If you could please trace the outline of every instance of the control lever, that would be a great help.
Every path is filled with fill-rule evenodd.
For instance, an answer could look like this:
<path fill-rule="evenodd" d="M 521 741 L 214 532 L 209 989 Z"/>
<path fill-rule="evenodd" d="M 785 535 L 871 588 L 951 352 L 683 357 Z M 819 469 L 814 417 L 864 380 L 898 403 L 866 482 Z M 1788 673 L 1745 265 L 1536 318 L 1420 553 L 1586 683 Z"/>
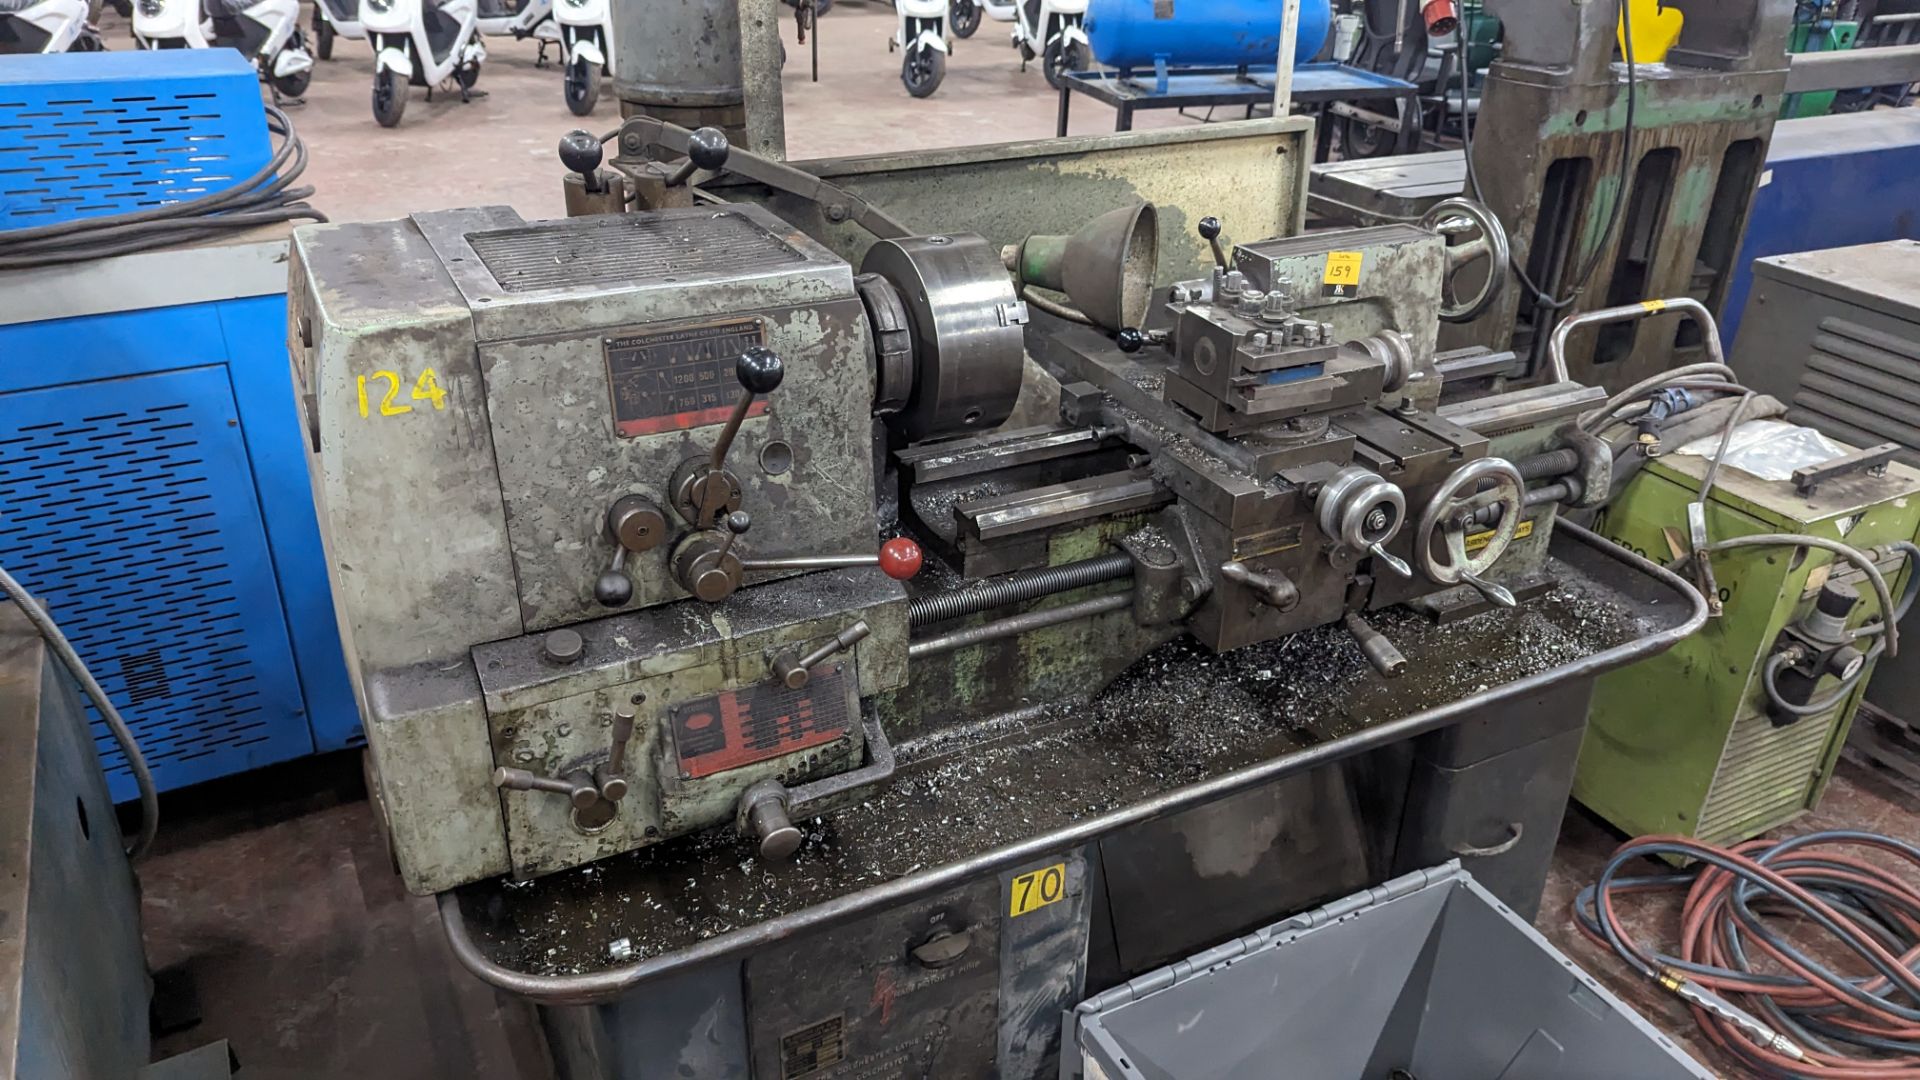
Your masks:
<path fill-rule="evenodd" d="M 606 188 L 598 171 L 604 156 L 602 142 L 587 131 L 577 129 L 562 136 L 559 145 L 559 157 L 566 168 L 580 176 L 586 193 L 600 194 Z"/>
<path fill-rule="evenodd" d="M 792 648 L 784 650 L 774 656 L 770 664 L 774 672 L 786 688 L 798 690 L 806 687 L 810 681 L 812 669 L 836 653 L 849 649 L 870 635 L 870 626 L 862 619 L 854 623 L 825 644 L 798 658 Z"/>
<path fill-rule="evenodd" d="M 616 547 L 610 568 L 601 574 L 594 585 L 593 594 L 596 602 L 604 607 L 613 608 L 623 607 L 631 601 L 633 592 L 631 580 L 625 572 L 625 561 L 628 551 L 625 547 Z"/>
<path fill-rule="evenodd" d="M 686 161 L 666 180 L 666 187 L 677 187 L 689 183 L 695 172 L 700 170 L 717 171 L 724 167 L 731 153 L 731 146 L 724 132 L 720 129 L 708 126 L 695 129 L 689 137 Z"/>
<path fill-rule="evenodd" d="M 1385 550 L 1379 542 L 1370 545 L 1366 550 L 1370 554 L 1385 565 L 1400 577 L 1413 578 L 1413 570 L 1408 563 Z"/>
<path fill-rule="evenodd" d="M 1224 270 L 1228 268 L 1228 261 L 1225 246 L 1221 240 L 1222 222 L 1215 215 L 1202 218 L 1197 224 L 1197 230 L 1200 236 L 1208 242 L 1217 268 Z"/>
<path fill-rule="evenodd" d="M 567 796 L 575 809 L 587 809 L 602 797 L 590 774 L 582 771 L 570 772 L 564 779 L 540 776 L 523 769 L 500 767 L 493 772 L 492 783 L 497 788 L 510 790 L 547 792 Z"/>
<path fill-rule="evenodd" d="M 917 574 L 924 561 L 923 552 L 917 543 L 907 537 L 898 537 L 884 543 L 877 553 L 872 555 L 776 556 L 740 559 L 743 569 L 747 571 L 815 570 L 869 566 L 879 566 L 888 576 L 898 580 L 905 580 Z"/>
<path fill-rule="evenodd" d="M 628 744 L 635 728 L 636 716 L 632 709 L 623 707 L 615 711 L 609 760 L 595 768 L 593 777 L 601 797 L 610 802 L 618 803 L 628 791 L 628 781 L 625 775 L 624 760 Z"/>
<path fill-rule="evenodd" d="M 730 174 L 757 182 L 820 208 L 829 222 L 852 222 L 880 240 L 920 235 L 865 199 L 794 166 L 736 148 L 730 151 L 725 166 Z M 632 116 L 622 124 L 620 142 L 624 158 L 641 158 L 657 150 L 687 154 L 693 145 L 692 132 L 654 117 Z M 643 186 L 636 199 L 642 209 L 654 209 Z"/>
<path fill-rule="evenodd" d="M 724 533 L 716 545 L 708 532 L 697 534 L 684 543 L 675 554 L 671 567 L 680 585 L 697 598 L 715 604 L 731 595 L 740 585 L 744 573 L 740 560 L 730 552 L 738 537 L 749 530 L 752 518 L 743 511 L 733 511 L 723 519 Z"/>
<path fill-rule="evenodd" d="M 738 537 L 745 534 L 751 528 L 751 517 L 746 511 L 732 511 L 725 520 L 726 532 L 715 557 L 717 562 L 724 562 Z"/>
<path fill-rule="evenodd" d="M 780 387 L 784 377 L 784 363 L 778 355 L 764 346 L 751 346 L 739 355 L 735 364 L 735 373 L 742 390 L 721 432 L 707 456 L 687 459 L 676 472 L 670 485 L 674 505 L 687 520 L 701 528 L 715 528 L 724 515 L 740 506 L 741 491 L 739 481 L 725 467 L 728 454 L 757 399 Z"/>
<path fill-rule="evenodd" d="M 1242 563 L 1230 561 L 1222 564 L 1219 569 L 1222 576 L 1253 591 L 1262 602 L 1282 612 L 1290 610 L 1299 603 L 1300 595 L 1297 587 L 1283 576 L 1268 575 L 1254 570 Z"/>
<path fill-rule="evenodd" d="M 603 606 L 613 608 L 625 606 L 632 598 L 632 584 L 624 569 L 628 552 L 638 553 L 652 549 L 666 538 L 666 521 L 653 501 L 642 496 L 626 495 L 616 500 L 608 510 L 605 522 L 606 531 L 616 545 L 611 567 L 599 577 L 594 586 L 594 599 Z"/>
<path fill-rule="evenodd" d="M 1121 352 L 1131 354 L 1139 351 L 1148 344 L 1165 345 L 1171 336 L 1166 329 L 1149 330 L 1145 331 L 1135 327 L 1124 327 L 1115 333 L 1115 345 Z"/>
<path fill-rule="evenodd" d="M 1390 678 L 1400 675 L 1407 666 L 1406 658 L 1388 639 L 1356 612 L 1348 612 L 1344 618 L 1344 626 L 1353 636 L 1369 663 L 1382 675 Z"/>

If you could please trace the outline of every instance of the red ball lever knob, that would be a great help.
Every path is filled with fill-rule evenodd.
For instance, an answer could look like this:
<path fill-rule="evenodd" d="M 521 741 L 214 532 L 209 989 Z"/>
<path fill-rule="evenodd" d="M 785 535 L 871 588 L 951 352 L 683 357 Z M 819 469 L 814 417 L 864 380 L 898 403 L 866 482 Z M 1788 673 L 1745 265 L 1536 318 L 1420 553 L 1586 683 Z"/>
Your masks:
<path fill-rule="evenodd" d="M 914 541 L 905 537 L 898 537 L 883 544 L 879 553 L 879 565 L 885 574 L 897 580 L 905 580 L 914 576 L 921 568 L 923 561 L 922 548 Z"/>

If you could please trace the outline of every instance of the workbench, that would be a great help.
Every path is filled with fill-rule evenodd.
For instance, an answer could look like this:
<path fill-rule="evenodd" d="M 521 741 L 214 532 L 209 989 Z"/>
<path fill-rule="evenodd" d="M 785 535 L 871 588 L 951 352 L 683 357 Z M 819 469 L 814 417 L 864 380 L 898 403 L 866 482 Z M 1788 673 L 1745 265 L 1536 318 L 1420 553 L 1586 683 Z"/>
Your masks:
<path fill-rule="evenodd" d="M 1153 71 L 1128 69 L 1069 72 L 1060 89 L 1056 135 L 1066 136 L 1072 94 L 1082 94 L 1116 109 L 1115 131 L 1131 131 L 1134 113 L 1139 110 L 1243 106 L 1250 118 L 1256 106 L 1272 103 L 1276 68 L 1269 66 L 1201 66 L 1164 68 Z M 1299 65 L 1293 71 L 1291 102 L 1320 108 L 1337 101 L 1388 101 L 1416 96 L 1418 89 L 1414 83 L 1339 63 L 1327 62 Z M 1317 126 L 1316 160 L 1325 160 L 1332 132 L 1323 118 Z"/>

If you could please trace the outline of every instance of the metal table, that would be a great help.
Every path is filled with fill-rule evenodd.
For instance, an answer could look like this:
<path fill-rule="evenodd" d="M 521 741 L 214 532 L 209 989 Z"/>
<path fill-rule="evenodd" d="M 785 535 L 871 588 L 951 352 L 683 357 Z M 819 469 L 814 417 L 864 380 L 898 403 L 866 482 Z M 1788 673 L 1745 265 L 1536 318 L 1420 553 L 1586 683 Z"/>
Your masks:
<path fill-rule="evenodd" d="M 1067 135 L 1071 95 L 1079 92 L 1116 109 L 1116 131 L 1130 131 L 1135 111 L 1147 109 L 1181 109 L 1197 107 L 1244 106 L 1249 117 L 1256 105 L 1272 103 L 1275 75 L 1272 65 L 1248 67 L 1213 66 L 1175 67 L 1152 71 L 1128 69 L 1069 72 L 1060 90 L 1056 135 Z M 1339 63 L 1325 62 L 1300 65 L 1294 69 L 1291 99 L 1295 104 L 1323 106 L 1336 101 L 1375 101 L 1414 97 L 1419 90 L 1413 83 Z M 1316 156 L 1324 158 L 1330 137 L 1328 125 L 1320 123 Z"/>
<path fill-rule="evenodd" d="M 1369 159 L 1359 159 L 1312 165 L 1309 195 L 1309 212 L 1325 222 L 1361 227 L 1417 219 L 1436 202 L 1461 194 L 1466 185 L 1466 164 L 1461 149 Z"/>

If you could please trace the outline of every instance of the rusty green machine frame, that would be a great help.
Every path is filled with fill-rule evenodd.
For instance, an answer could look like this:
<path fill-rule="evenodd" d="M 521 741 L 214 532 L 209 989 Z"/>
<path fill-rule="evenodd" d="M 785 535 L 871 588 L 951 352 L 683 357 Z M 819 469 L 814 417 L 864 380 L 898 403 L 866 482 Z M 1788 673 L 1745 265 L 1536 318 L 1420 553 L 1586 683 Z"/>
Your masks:
<path fill-rule="evenodd" d="M 1717 311 L 1724 297 L 1787 81 L 1786 43 L 1794 9 L 1793 0 L 1729 0 L 1687 5 L 1678 41 L 1659 65 L 1630 66 L 1616 58 L 1617 4 L 1550 5 L 1521 0 L 1489 0 L 1486 8 L 1504 26 L 1502 53 L 1487 70 L 1470 152 L 1466 193 L 1482 200 L 1509 228 L 1517 283 L 1483 319 L 1450 335 L 1447 342 L 1515 350 L 1523 377 L 1537 376 L 1544 366 L 1551 330 L 1562 319 L 1651 297 L 1691 297 Z M 1606 324 L 1567 343 L 1566 364 L 1573 377 L 1616 391 L 1681 363 L 1705 358 L 1696 325 L 1669 314 L 1658 318 Z"/>

